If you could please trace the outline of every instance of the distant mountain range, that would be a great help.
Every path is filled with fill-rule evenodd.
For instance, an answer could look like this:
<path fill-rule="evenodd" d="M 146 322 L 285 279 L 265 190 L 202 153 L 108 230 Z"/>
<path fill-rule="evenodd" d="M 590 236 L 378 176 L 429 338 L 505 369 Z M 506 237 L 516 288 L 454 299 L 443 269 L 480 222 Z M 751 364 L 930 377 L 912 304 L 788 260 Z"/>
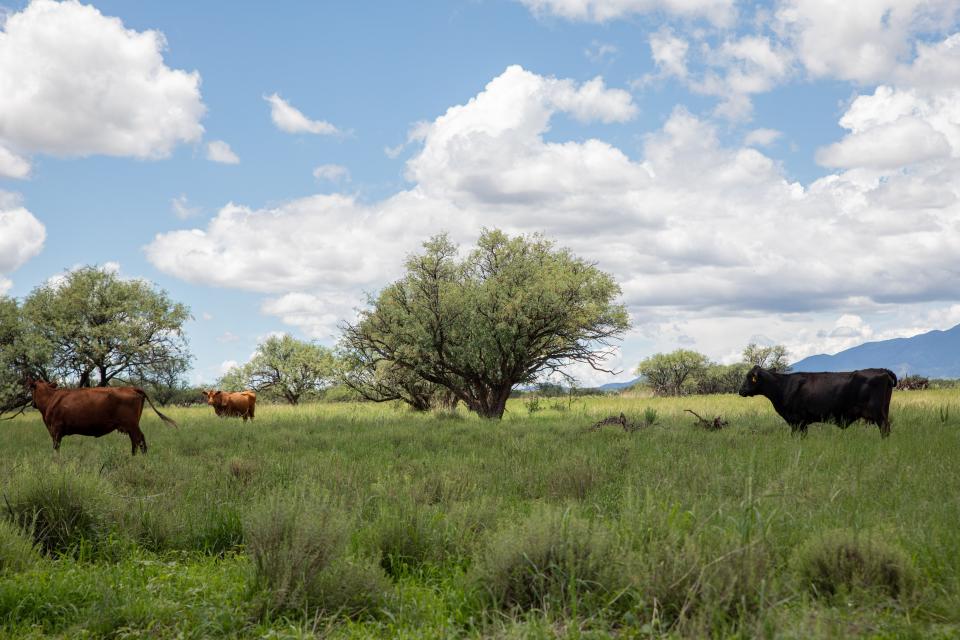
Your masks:
<path fill-rule="evenodd" d="M 960 378 L 960 325 L 944 331 L 936 330 L 911 337 L 864 343 L 833 355 L 822 354 L 808 357 L 792 365 L 792 371 L 802 372 L 831 371 L 844 371 L 874 367 L 889 368 L 900 377 L 907 375 L 919 375 L 932 378 Z"/>
<path fill-rule="evenodd" d="M 618 391 L 630 387 L 634 385 L 642 379 L 638 377 L 632 380 L 624 382 L 614 382 L 605 384 L 598 387 L 597 388 L 603 391 Z"/>

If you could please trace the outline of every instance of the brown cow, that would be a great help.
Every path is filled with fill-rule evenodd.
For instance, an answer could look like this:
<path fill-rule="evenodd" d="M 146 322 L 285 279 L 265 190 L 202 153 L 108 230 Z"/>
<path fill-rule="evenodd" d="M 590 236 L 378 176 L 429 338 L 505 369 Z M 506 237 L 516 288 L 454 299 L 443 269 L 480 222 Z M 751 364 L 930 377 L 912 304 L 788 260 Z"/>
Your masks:
<path fill-rule="evenodd" d="M 208 404 L 213 407 L 217 416 L 224 417 L 241 417 L 245 422 L 248 418 L 253 421 L 255 414 L 256 393 L 249 390 L 238 392 L 215 391 L 211 390 L 205 392 Z"/>
<path fill-rule="evenodd" d="M 142 389 L 135 387 L 105 387 L 70 389 L 59 389 L 55 383 L 29 380 L 28 385 L 32 393 L 34 406 L 41 412 L 44 422 L 53 441 L 54 450 L 59 451 L 61 439 L 67 435 L 86 435 L 99 437 L 117 430 L 130 436 L 133 456 L 139 451 L 146 453 L 147 447 L 144 435 L 139 426 L 145 399 L 163 421 L 175 427 L 176 422 L 159 412 Z"/>

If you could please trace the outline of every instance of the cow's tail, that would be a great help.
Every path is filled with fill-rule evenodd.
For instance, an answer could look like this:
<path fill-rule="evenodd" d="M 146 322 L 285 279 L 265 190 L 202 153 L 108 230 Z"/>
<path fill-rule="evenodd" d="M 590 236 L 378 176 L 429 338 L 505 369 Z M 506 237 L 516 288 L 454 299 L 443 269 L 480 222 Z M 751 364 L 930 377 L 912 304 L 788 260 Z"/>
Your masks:
<path fill-rule="evenodd" d="M 137 388 L 137 392 L 148 402 L 150 406 L 153 410 L 161 419 L 161 420 L 177 429 L 179 425 L 173 420 L 156 409 L 152 401 L 143 389 Z"/>
<path fill-rule="evenodd" d="M 896 387 L 898 383 L 898 379 L 895 373 L 892 371 L 888 369 L 884 369 L 890 379 L 892 383 L 892 387 L 896 388 Z"/>

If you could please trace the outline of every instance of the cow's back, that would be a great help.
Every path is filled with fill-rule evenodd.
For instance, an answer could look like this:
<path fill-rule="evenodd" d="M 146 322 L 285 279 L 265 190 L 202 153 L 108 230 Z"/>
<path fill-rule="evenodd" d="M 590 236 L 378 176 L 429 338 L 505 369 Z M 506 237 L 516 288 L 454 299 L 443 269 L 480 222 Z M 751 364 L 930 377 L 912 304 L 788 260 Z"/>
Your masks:
<path fill-rule="evenodd" d="M 224 404 L 229 415 L 243 417 L 252 417 L 255 400 L 255 395 L 248 392 L 231 392 L 225 394 L 224 400 Z"/>

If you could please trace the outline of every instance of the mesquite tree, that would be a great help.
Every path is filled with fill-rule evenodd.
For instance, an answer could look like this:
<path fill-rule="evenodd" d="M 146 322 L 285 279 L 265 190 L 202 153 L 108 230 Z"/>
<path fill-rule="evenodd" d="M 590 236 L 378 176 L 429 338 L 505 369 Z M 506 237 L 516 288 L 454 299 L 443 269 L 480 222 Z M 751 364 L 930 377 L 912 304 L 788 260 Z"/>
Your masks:
<path fill-rule="evenodd" d="M 785 346 L 780 344 L 768 346 L 760 346 L 755 343 L 751 342 L 745 348 L 742 353 L 742 362 L 751 366 L 756 366 L 776 372 L 781 373 L 785 373 L 790 370 L 789 361 L 789 353 Z"/>
<path fill-rule="evenodd" d="M 51 375 L 79 386 L 106 386 L 115 380 L 141 380 L 151 377 L 159 369 L 186 372 L 190 359 L 182 326 L 190 318 L 187 306 L 172 301 L 166 292 L 143 280 L 121 278 L 113 273 L 92 266 L 65 273 L 61 278 L 37 287 L 24 301 L 21 312 L 25 341 L 40 351 L 46 350 L 46 362 Z"/>
<path fill-rule="evenodd" d="M 621 290 L 611 276 L 538 235 L 511 237 L 498 230 L 484 230 L 475 249 L 461 260 L 456 246 L 443 234 L 424 243 L 424 252 L 407 258 L 405 276 L 384 289 L 361 314 L 357 323 L 342 325 L 344 346 L 363 355 L 373 367 L 384 362 L 448 390 L 471 410 L 487 418 L 501 418 L 511 391 L 518 384 L 531 383 L 542 374 L 557 371 L 574 362 L 586 363 L 599 370 L 613 343 L 630 327 L 624 306 L 613 302 Z"/>
<path fill-rule="evenodd" d="M 281 336 L 272 336 L 257 346 L 257 350 L 250 362 L 231 369 L 220 380 L 220 388 L 236 391 L 250 388 L 277 396 L 295 406 L 307 394 L 318 392 L 331 384 L 334 379 L 334 359 L 331 351 L 323 346 L 299 340 L 285 334 Z"/>
<path fill-rule="evenodd" d="M 636 371 L 653 390 L 656 395 L 682 395 L 690 391 L 688 383 L 700 377 L 706 372 L 709 365 L 709 359 L 705 355 L 691 350 L 679 349 L 670 353 L 658 353 L 640 362 Z"/>

